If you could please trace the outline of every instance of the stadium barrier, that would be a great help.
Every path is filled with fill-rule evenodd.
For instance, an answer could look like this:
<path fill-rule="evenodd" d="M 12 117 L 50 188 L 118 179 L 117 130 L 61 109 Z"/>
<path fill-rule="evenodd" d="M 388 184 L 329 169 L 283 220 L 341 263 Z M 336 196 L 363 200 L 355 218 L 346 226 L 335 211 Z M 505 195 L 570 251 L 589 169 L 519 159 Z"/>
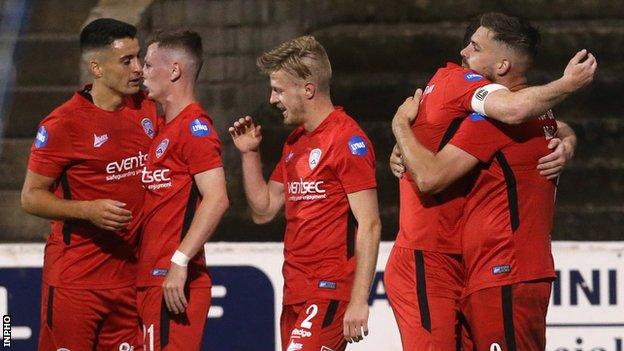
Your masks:
<path fill-rule="evenodd" d="M 624 351 L 624 242 L 554 242 L 553 247 L 558 277 L 553 287 L 548 318 L 547 351 Z M 213 281 L 213 299 L 204 336 L 203 350 L 267 351 L 279 350 L 278 325 L 282 294 L 281 262 L 283 246 L 278 243 L 211 243 L 206 245 L 206 255 Z M 3 345 L 19 350 L 36 350 L 39 318 L 41 269 L 44 244 L 0 244 L 0 314 L 3 318 Z M 350 346 L 348 350 L 401 350 L 398 332 L 385 292 L 383 282 L 383 270 L 392 246 L 389 241 L 381 244 L 377 270 L 369 302 L 371 309 L 369 325 L 370 334 L 366 341 Z"/>

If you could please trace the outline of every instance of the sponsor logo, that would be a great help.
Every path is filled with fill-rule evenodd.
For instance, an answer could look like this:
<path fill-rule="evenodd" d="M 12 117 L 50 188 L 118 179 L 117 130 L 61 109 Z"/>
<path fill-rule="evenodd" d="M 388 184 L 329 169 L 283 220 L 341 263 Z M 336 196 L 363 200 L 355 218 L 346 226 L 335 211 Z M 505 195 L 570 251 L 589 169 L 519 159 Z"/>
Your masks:
<path fill-rule="evenodd" d="M 210 135 L 211 130 L 209 126 L 198 118 L 196 119 L 195 119 L 191 122 L 189 127 L 192 135 L 198 137 L 205 137 L 209 135 Z"/>
<path fill-rule="evenodd" d="M 497 343 L 492 343 L 490 347 L 490 351 L 502 351 L 502 350 L 501 346 Z"/>
<path fill-rule="evenodd" d="M 319 282 L 318 287 L 322 289 L 336 289 L 337 285 L 335 282 L 328 281 L 324 281 L 324 280 Z"/>
<path fill-rule="evenodd" d="M 360 156 L 364 156 L 367 152 L 367 146 L 365 140 L 360 136 L 353 136 L 348 142 L 348 146 L 351 153 L 354 155 Z"/>
<path fill-rule="evenodd" d="M 291 161 L 294 155 L 294 152 L 292 151 L 290 151 L 288 155 L 287 155 L 285 159 L 285 163 L 287 163 Z"/>
<path fill-rule="evenodd" d="M 144 131 L 149 138 L 152 139 L 154 138 L 155 133 L 152 121 L 148 118 L 144 118 L 141 120 L 141 124 L 144 130 Z"/>
<path fill-rule="evenodd" d="M 163 155 L 167 148 L 169 144 L 169 140 L 167 139 L 163 139 L 157 147 L 155 154 L 156 157 L 159 158 Z"/>
<path fill-rule="evenodd" d="M 482 88 L 478 90 L 475 95 L 476 99 L 481 100 L 479 101 L 484 101 L 485 98 L 488 94 L 489 93 L 488 90 Z"/>
<path fill-rule="evenodd" d="M 501 274 L 508 273 L 511 271 L 511 265 L 500 265 L 498 266 L 494 266 L 492 269 L 492 273 L 495 275 Z"/>
<path fill-rule="evenodd" d="M 291 196 L 289 198 L 290 201 L 311 200 L 323 199 L 327 197 L 325 193 L 326 191 L 321 187 L 324 183 L 324 181 L 304 181 L 301 177 L 299 181 L 291 182 L 287 183 L 288 192 Z"/>
<path fill-rule="evenodd" d="M 34 144 L 36 148 L 41 148 L 45 146 L 47 144 L 48 140 L 48 134 L 44 126 L 41 126 L 38 130 L 35 139 Z"/>
<path fill-rule="evenodd" d="M 156 190 L 164 188 L 168 188 L 172 186 L 171 178 L 169 177 L 170 169 L 157 169 L 153 171 L 148 171 L 145 166 L 142 171 L 142 178 L 141 180 L 144 185 L 147 185 L 147 188 L 151 190 Z"/>
<path fill-rule="evenodd" d="M 427 95 L 433 92 L 435 85 L 436 84 L 432 84 L 434 85 L 426 86 L 423 92 L 423 96 Z"/>
<path fill-rule="evenodd" d="M 166 276 L 167 272 L 168 274 L 168 269 L 158 268 L 156 268 L 152 270 L 152 276 Z"/>
<path fill-rule="evenodd" d="M 148 155 L 142 153 L 140 150 L 137 155 L 126 158 L 119 161 L 110 162 L 106 167 L 107 174 L 110 174 L 106 177 L 106 181 L 117 180 L 131 176 L 138 175 L 138 171 L 137 169 L 144 166 Z"/>
<path fill-rule="evenodd" d="M 109 139 L 107 134 L 104 134 L 100 136 L 97 136 L 95 133 L 93 134 L 94 138 L 93 146 L 96 148 L 97 148 L 101 147 L 104 143 L 108 141 Z"/>
<path fill-rule="evenodd" d="M 291 331 L 291 336 L 298 336 L 303 338 L 312 336 L 312 332 L 306 330 L 300 329 L 293 329 L 292 333 Z"/>
<path fill-rule="evenodd" d="M 321 157 L 322 153 L 321 149 L 317 148 L 314 148 L 310 153 L 308 163 L 309 161 L 309 166 L 311 170 L 315 169 L 319 162 Z"/>
<path fill-rule="evenodd" d="M 469 115 L 470 120 L 473 121 L 477 122 L 478 121 L 483 121 L 485 120 L 485 116 L 475 112 L 474 112 Z"/>
<path fill-rule="evenodd" d="M 469 72 L 464 75 L 465 80 L 468 81 L 472 82 L 473 81 L 478 81 L 483 79 L 483 76 L 479 74 L 473 72 Z"/>
<path fill-rule="evenodd" d="M 119 345 L 118 351 L 134 351 L 134 346 L 131 346 L 128 342 L 124 342 Z"/>
<path fill-rule="evenodd" d="M 292 340 L 288 346 L 287 351 L 293 351 L 302 350 L 303 348 L 303 344 L 301 343 L 297 343 Z"/>

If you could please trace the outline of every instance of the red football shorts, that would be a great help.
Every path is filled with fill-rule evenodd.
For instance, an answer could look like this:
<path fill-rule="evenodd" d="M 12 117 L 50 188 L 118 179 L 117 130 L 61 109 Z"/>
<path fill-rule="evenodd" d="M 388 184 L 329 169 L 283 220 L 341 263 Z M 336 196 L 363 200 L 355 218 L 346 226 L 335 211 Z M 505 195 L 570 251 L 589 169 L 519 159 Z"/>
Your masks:
<path fill-rule="evenodd" d="M 103 289 L 97 290 L 60 288 L 50 286 L 44 282 L 42 286 L 41 320 L 38 351 L 56 351 L 60 349 L 77 350 L 136 351 L 140 350 L 137 325 L 139 321 L 136 306 L 136 290 L 134 286 L 115 289 Z"/>
<path fill-rule="evenodd" d="M 143 346 L 145 351 L 152 351 L 163 350 L 172 351 L 176 350 L 185 351 L 200 350 L 203 333 L 211 301 L 211 288 L 190 288 L 186 296 L 188 304 L 185 313 L 176 315 L 168 311 L 163 296 L 162 287 L 145 287 L 138 289 L 137 297 L 139 313 L 143 335 Z"/>
<path fill-rule="evenodd" d="M 460 306 L 463 283 L 464 271 L 460 255 L 447 254 L 403 248 L 395 246 L 392 250 L 385 269 L 384 278 L 385 289 L 399 328 L 403 350 L 434 351 L 456 351 L 461 338 L 461 329 L 459 321 Z"/>
<path fill-rule="evenodd" d="M 343 327 L 343 320 L 347 305 L 345 301 L 320 299 L 316 300 L 310 300 L 303 303 L 292 305 L 284 305 L 281 316 L 280 323 L 282 347 L 282 351 L 302 350 L 317 351 L 321 350 L 326 351 L 344 351 L 347 343 L 344 338 Z"/>
<path fill-rule="evenodd" d="M 474 292 L 463 299 L 462 308 L 468 324 L 468 330 L 474 343 L 474 350 L 510 351 L 521 350 L 545 350 L 546 317 L 551 289 L 551 281 L 540 281 L 519 283 L 505 286 L 488 288 Z"/>

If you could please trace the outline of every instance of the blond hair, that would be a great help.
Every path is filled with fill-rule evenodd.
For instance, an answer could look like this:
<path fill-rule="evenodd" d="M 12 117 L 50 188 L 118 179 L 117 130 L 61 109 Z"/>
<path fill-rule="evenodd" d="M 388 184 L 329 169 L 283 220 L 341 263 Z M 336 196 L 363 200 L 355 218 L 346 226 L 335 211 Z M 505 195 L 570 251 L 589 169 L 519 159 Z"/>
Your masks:
<path fill-rule="evenodd" d="M 261 55 L 257 60 L 257 65 L 262 72 L 268 74 L 281 70 L 283 70 L 293 76 L 302 79 L 311 79 L 317 86 L 320 91 L 328 92 L 332 73 L 331 65 L 324 47 L 312 36 L 302 36 L 281 44 L 277 47 Z"/>

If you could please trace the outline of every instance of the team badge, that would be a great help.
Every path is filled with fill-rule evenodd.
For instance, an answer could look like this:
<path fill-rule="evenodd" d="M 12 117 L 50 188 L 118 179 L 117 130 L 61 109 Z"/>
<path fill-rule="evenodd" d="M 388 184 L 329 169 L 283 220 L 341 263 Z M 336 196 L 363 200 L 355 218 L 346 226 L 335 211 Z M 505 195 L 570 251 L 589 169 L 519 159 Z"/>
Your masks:
<path fill-rule="evenodd" d="M 34 144 L 36 148 L 41 148 L 45 146 L 47 144 L 48 140 L 48 134 L 44 126 L 42 126 L 38 129 L 34 143 Z"/>
<path fill-rule="evenodd" d="M 478 113 L 474 112 L 469 115 L 470 120 L 473 121 L 477 122 L 478 121 L 484 121 L 486 117 Z"/>
<path fill-rule="evenodd" d="M 205 137 L 209 135 L 211 131 L 210 127 L 204 122 L 198 118 L 192 121 L 189 126 L 192 135 L 198 137 Z"/>
<path fill-rule="evenodd" d="M 311 170 L 314 170 L 317 166 L 320 160 L 322 153 L 321 149 L 317 148 L 315 148 L 310 152 L 309 159 L 309 166 Z"/>
<path fill-rule="evenodd" d="M 367 146 L 365 140 L 360 136 L 353 136 L 348 142 L 348 146 L 350 151 L 353 155 L 362 156 L 366 155 L 367 151 Z"/>
<path fill-rule="evenodd" d="M 169 143 L 169 140 L 167 139 L 163 139 L 160 143 L 156 149 L 155 154 L 157 158 L 159 158 L 163 155 L 167 148 Z"/>
<path fill-rule="evenodd" d="M 473 72 L 469 72 L 464 75 L 464 79 L 469 82 L 478 81 L 483 79 L 483 76 L 479 74 Z"/>
<path fill-rule="evenodd" d="M 151 139 L 153 139 L 155 134 L 154 127 L 151 120 L 148 118 L 144 118 L 141 120 L 141 124 L 147 136 Z"/>

